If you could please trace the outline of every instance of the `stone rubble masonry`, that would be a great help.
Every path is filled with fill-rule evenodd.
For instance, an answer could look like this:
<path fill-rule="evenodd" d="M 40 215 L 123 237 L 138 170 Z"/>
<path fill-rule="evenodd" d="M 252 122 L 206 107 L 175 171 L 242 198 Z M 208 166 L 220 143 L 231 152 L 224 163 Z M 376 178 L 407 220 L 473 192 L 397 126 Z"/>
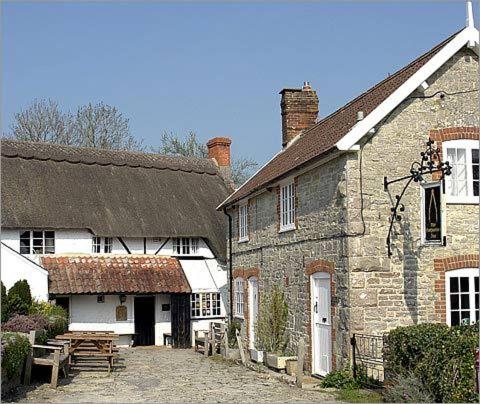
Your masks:
<path fill-rule="evenodd" d="M 453 270 L 465 268 L 473 268 L 477 269 L 479 266 L 479 254 L 466 254 L 464 255 L 460 255 L 439 259 L 434 259 L 434 269 L 439 275 L 438 279 L 435 282 L 435 292 L 437 296 L 437 299 L 435 303 L 435 312 L 442 322 L 446 322 L 446 292 L 445 273 Z"/>
<path fill-rule="evenodd" d="M 258 268 L 261 273 L 259 280 L 259 298 L 275 284 L 283 287 L 289 310 L 288 329 L 290 337 L 289 349 L 295 352 L 300 338 L 311 341 L 309 279 L 307 269 L 311 263 L 322 260 L 332 264 L 335 290 L 332 294 L 333 363 L 338 370 L 350 361 L 350 338 L 353 333 L 382 334 L 396 327 L 418 323 L 444 321 L 437 304 L 443 298 L 438 287 L 442 273 L 435 270 L 435 261 L 479 251 L 478 205 L 443 204 L 447 246 L 423 244 L 421 236 L 421 189 L 418 183 L 411 184 L 402 200 L 405 206 L 401 222 L 395 223 L 392 239 L 393 257 L 387 257 L 386 240 L 392 203 L 403 188 L 402 182 L 391 185 L 386 193 L 383 188 L 383 177 L 394 179 L 408 174 L 412 163 L 418 160 L 432 131 L 479 127 L 478 93 L 464 93 L 477 88 L 478 58 L 471 50 L 464 48 L 448 61 L 428 79 L 429 88 L 424 93 L 416 92 L 402 103 L 375 128 L 376 132 L 360 142 L 360 151 L 343 153 L 301 174 L 295 173 L 297 204 L 296 215 L 297 229 L 282 233 L 278 232 L 278 183 L 251 198 L 251 222 L 250 238 L 247 243 L 233 243 L 233 268 Z M 428 98 L 439 91 L 455 95 L 435 96 Z M 460 133 L 471 133 L 479 129 L 469 130 Z"/>
<path fill-rule="evenodd" d="M 310 128 L 315 125 L 318 114 L 318 97 L 315 91 L 311 89 L 310 85 L 305 84 L 302 89 L 284 89 L 279 93 L 282 95 L 281 102 L 282 126 L 282 146 L 284 147 L 303 131 Z"/>

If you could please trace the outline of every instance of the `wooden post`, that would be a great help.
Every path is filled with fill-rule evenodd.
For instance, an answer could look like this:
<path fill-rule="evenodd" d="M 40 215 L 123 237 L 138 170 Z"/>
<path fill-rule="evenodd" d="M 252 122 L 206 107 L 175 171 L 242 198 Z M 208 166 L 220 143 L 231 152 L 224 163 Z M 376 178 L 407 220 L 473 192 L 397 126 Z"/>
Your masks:
<path fill-rule="evenodd" d="M 54 360 L 52 368 L 51 381 L 51 387 L 56 389 L 57 387 L 58 382 L 59 366 L 60 354 L 60 350 L 56 349 L 54 352 Z M 109 371 L 110 373 L 110 368 Z"/>
<path fill-rule="evenodd" d="M 229 346 L 228 335 L 228 331 L 227 327 L 224 326 L 223 340 L 225 352 L 225 358 L 228 358 L 229 356 Z"/>
<path fill-rule="evenodd" d="M 305 347 L 305 343 L 303 338 L 301 338 L 298 344 L 297 351 L 297 367 L 296 382 L 296 386 L 300 388 L 302 388 L 303 384 L 304 363 Z"/>
<path fill-rule="evenodd" d="M 210 335 L 210 331 L 206 331 L 204 335 L 204 354 L 207 358 L 209 353 Z"/>
<path fill-rule="evenodd" d="M 238 345 L 241 358 L 242 364 L 246 365 L 246 359 L 245 354 L 243 348 L 242 340 L 240 334 L 238 330 L 236 330 L 236 337 Z"/>

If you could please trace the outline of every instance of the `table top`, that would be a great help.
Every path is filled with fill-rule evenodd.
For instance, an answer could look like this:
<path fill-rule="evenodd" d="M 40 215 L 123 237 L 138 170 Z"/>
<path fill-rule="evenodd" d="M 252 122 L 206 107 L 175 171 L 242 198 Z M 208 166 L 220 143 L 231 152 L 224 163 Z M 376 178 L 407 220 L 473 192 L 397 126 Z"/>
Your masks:
<path fill-rule="evenodd" d="M 110 334 L 88 333 L 84 332 L 80 333 L 73 332 L 71 333 L 56 336 L 56 339 L 65 340 L 84 340 L 111 341 L 120 339 L 118 334 Z"/>

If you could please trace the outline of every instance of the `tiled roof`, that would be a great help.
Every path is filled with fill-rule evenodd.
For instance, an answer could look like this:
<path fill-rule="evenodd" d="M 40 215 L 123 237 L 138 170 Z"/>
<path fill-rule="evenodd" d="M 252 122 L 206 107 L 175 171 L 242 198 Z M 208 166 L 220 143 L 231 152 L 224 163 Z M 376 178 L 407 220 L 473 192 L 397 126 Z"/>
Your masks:
<path fill-rule="evenodd" d="M 357 112 L 363 110 L 365 117 L 370 113 L 424 65 L 458 34 L 458 32 L 453 35 L 397 72 L 391 75 L 367 91 L 319 122 L 310 129 L 306 131 L 294 142 L 276 156 L 219 206 L 227 206 L 238 201 L 259 190 L 296 168 L 310 162 L 314 159 L 331 151 L 339 140 L 348 133 L 357 122 Z"/>
<path fill-rule="evenodd" d="M 96 256 L 86 255 L 64 256 L 53 255 L 41 257 L 42 265 L 49 273 L 49 294 L 129 293 L 190 293 L 191 289 L 179 262 L 176 258 L 148 255 L 112 255 Z"/>

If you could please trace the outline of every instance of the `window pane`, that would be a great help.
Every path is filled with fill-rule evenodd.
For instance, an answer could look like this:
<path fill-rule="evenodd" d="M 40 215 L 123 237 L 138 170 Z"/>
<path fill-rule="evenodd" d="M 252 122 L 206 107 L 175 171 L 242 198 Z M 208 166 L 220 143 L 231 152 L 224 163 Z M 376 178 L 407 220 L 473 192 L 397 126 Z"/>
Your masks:
<path fill-rule="evenodd" d="M 469 300 L 470 298 L 468 294 L 462 294 L 461 297 L 461 308 L 464 309 L 469 309 L 470 307 Z"/>
<path fill-rule="evenodd" d="M 55 236 L 54 235 L 54 231 L 45 231 L 45 238 L 52 238 L 52 240 Z"/>
<path fill-rule="evenodd" d="M 450 298 L 451 309 L 454 310 L 459 309 L 459 295 L 453 294 L 455 295 L 451 295 Z"/>
<path fill-rule="evenodd" d="M 20 237 L 20 253 L 23 254 L 30 254 L 30 232 L 28 231 L 24 232 L 23 232 Z"/>
<path fill-rule="evenodd" d="M 472 149 L 472 163 L 475 164 L 479 164 L 479 149 Z"/>
<path fill-rule="evenodd" d="M 469 292 L 469 278 L 467 277 L 461 277 L 460 280 L 460 291 L 463 292 Z"/>
<path fill-rule="evenodd" d="M 458 277 L 451 277 L 450 280 L 450 292 L 452 293 L 454 293 L 458 292 Z"/>
<path fill-rule="evenodd" d="M 33 238 L 42 238 L 43 240 L 43 231 L 33 231 Z"/>
<path fill-rule="evenodd" d="M 460 316 L 459 312 L 452 312 L 451 315 L 451 325 L 454 326 L 459 325 L 460 323 Z"/>
<path fill-rule="evenodd" d="M 473 194 L 474 196 L 478 196 L 480 195 L 479 190 L 479 181 L 473 181 Z"/>
<path fill-rule="evenodd" d="M 475 277 L 474 278 L 475 292 L 479 292 L 479 277 L 477 276 Z"/>
<path fill-rule="evenodd" d="M 470 311 L 462 311 L 461 314 L 461 324 L 466 325 L 470 324 Z"/>
<path fill-rule="evenodd" d="M 55 252 L 54 247 L 45 247 L 44 252 L 46 254 L 54 254 Z"/>

